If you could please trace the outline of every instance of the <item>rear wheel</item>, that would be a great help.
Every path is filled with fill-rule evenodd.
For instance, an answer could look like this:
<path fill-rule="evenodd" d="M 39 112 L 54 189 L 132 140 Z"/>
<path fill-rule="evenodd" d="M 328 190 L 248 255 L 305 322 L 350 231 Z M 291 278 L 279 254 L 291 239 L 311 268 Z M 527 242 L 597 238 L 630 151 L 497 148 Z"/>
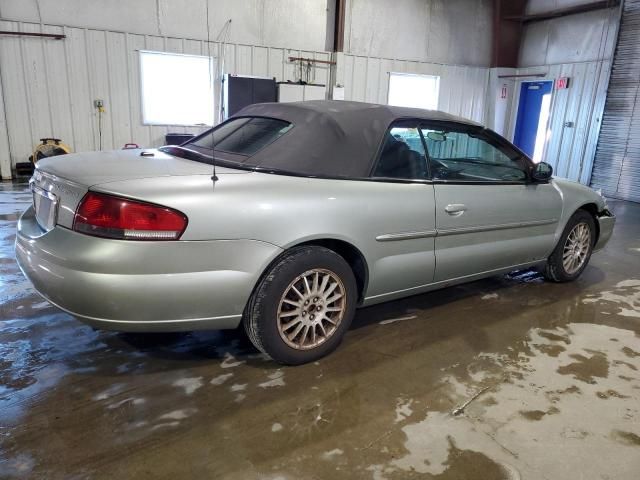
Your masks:
<path fill-rule="evenodd" d="M 544 272 L 546 279 L 556 282 L 564 282 L 571 281 L 579 277 L 586 267 L 590 259 L 595 241 L 595 221 L 589 213 L 583 210 L 578 210 L 569 220 L 554 251 L 548 259 Z"/>
<path fill-rule="evenodd" d="M 357 296 L 357 289 L 354 275 L 350 267 L 343 258 L 331 250 L 316 246 L 293 248 L 274 264 L 257 286 L 247 307 L 244 323 L 249 338 L 256 347 L 280 363 L 293 365 L 311 362 L 328 354 L 338 346 L 354 315 Z"/>

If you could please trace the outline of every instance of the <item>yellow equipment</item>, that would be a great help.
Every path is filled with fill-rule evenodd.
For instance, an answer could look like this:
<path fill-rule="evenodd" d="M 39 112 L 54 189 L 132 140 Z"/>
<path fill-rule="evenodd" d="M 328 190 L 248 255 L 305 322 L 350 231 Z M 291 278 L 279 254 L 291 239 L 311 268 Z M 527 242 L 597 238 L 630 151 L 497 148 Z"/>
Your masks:
<path fill-rule="evenodd" d="M 42 158 L 66 154 L 71 153 L 71 149 L 59 139 L 53 138 L 40 138 L 41 143 L 36 146 L 33 153 L 28 160 L 34 164 Z"/>

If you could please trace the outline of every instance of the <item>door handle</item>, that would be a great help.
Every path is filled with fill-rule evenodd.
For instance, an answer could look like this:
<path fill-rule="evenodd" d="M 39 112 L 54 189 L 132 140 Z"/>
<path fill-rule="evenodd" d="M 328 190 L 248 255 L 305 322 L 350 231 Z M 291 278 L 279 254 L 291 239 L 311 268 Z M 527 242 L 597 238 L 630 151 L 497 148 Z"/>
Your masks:
<path fill-rule="evenodd" d="M 462 204 L 450 204 L 445 207 L 445 212 L 453 216 L 459 216 L 463 214 L 467 209 L 466 205 Z"/>

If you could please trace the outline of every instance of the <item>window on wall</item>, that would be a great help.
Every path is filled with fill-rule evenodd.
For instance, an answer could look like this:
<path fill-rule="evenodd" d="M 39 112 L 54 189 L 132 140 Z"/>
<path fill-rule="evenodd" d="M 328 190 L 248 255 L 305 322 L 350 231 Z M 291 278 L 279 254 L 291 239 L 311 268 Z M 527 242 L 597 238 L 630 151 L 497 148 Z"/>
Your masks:
<path fill-rule="evenodd" d="M 436 110 L 438 106 L 439 88 L 440 76 L 397 73 L 390 73 L 388 100 L 389 105 L 420 108 Z"/>
<path fill-rule="evenodd" d="M 214 103 L 213 84 L 214 60 L 209 57 L 166 53 L 161 52 L 140 51 L 141 90 L 143 123 L 151 125 L 212 125 L 214 118 Z"/>

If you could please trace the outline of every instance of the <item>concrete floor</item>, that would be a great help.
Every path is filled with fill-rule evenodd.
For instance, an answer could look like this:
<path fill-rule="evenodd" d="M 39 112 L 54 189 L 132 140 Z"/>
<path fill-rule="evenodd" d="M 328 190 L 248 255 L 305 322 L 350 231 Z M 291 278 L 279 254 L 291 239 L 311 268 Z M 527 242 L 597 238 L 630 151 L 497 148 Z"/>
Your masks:
<path fill-rule="evenodd" d="M 361 310 L 339 351 L 317 363 L 295 368 L 282 368 L 258 355 L 238 332 L 209 332 L 163 335 L 129 335 L 94 331 L 41 300 L 22 277 L 14 261 L 13 246 L 16 221 L 31 199 L 25 185 L 0 183 L 0 478 L 87 478 L 374 479 L 423 478 L 458 479 L 638 479 L 640 471 L 640 204 L 611 203 L 619 221 L 611 243 L 595 257 L 580 280 L 570 284 L 547 284 L 534 272 L 519 272 Z"/>

